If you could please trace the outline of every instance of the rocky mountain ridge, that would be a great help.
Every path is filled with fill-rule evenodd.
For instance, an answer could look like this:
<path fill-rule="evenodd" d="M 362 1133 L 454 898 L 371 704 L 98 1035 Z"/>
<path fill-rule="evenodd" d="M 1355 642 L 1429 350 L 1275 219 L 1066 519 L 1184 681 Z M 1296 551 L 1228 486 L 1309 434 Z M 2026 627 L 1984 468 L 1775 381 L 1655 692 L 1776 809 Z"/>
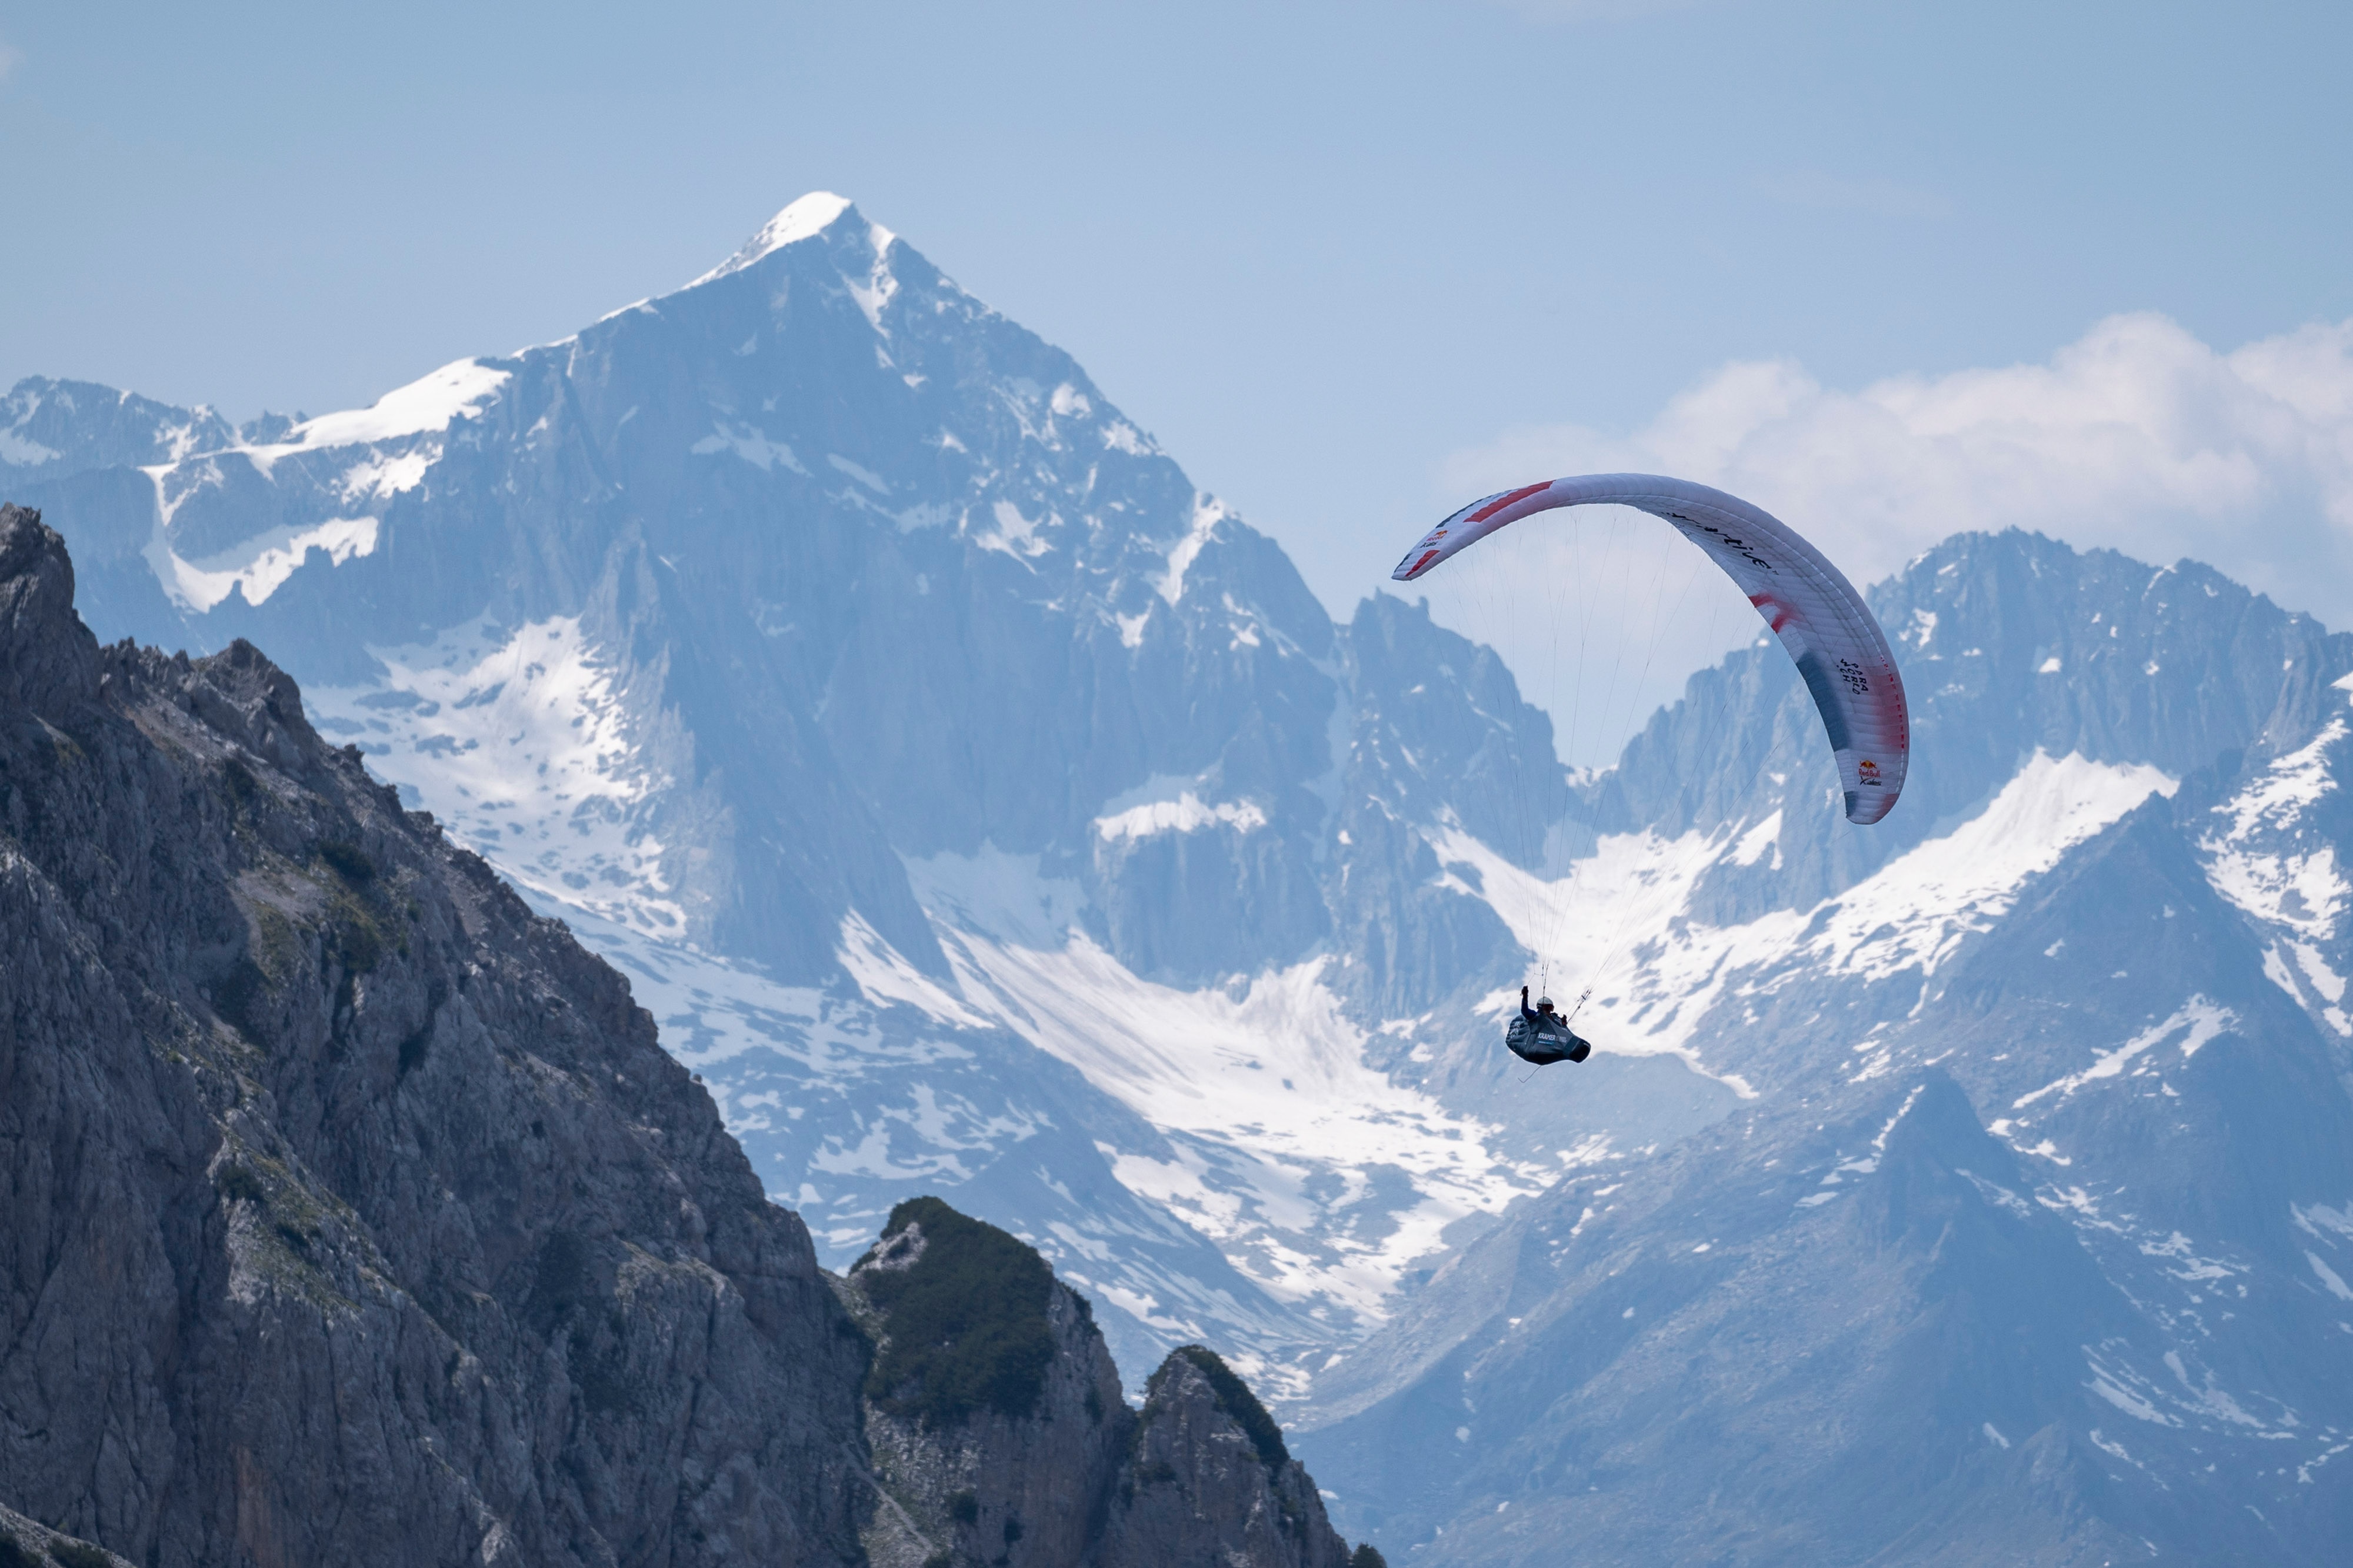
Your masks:
<path fill-rule="evenodd" d="M 90 1542 L 47 1528 L 11 1510 L 0 1506 L 0 1568 L 44 1568 L 47 1563 L 62 1568 L 122 1568 L 127 1561 Z"/>
<path fill-rule="evenodd" d="M 1342 1522 L 1472 1563 L 1539 1563 L 1571 1528 L 1591 1561 L 2328 1562 L 2346 1530 L 2353 1384 L 2343 1283 L 2353 1234 L 2337 1222 L 2353 1188 L 2353 1055 L 2340 1008 L 2350 646 L 2194 564 L 2162 570 L 2029 539 L 1950 541 L 1873 595 L 1885 625 L 1905 628 L 1926 811 L 1873 869 L 1810 890 L 1827 852 L 1799 849 L 1789 815 L 1745 856 L 1740 837 L 1775 799 L 1749 805 L 1603 1013 L 1738 1070 L 1753 1097 L 1669 1151 L 1611 1151 L 1459 1253 L 1406 1310 L 1322 1377 L 1296 1442 L 1339 1495 Z M 1782 741 L 1736 690 L 1756 673 L 1736 657 L 1651 725 L 1645 745 L 1692 760 L 1710 731 L 1772 783 Z"/>
<path fill-rule="evenodd" d="M 1346 1568 L 1352 1556 L 1327 1522 L 1320 1495 L 1263 1407 L 1215 1352 L 1195 1345 L 1172 1352 L 1148 1380 L 1141 1411 L 1129 1409 L 1087 1300 L 1053 1278 L 1033 1249 L 928 1197 L 899 1205 L 876 1247 L 842 1281 L 842 1297 L 879 1345 L 866 1385 L 866 1418 L 878 1486 L 889 1501 L 874 1512 L 865 1541 L 876 1568 L 970 1560 L 1026 1568 L 1077 1563 L 1127 1568 L 1243 1562 L 1294 1568 Z M 1379 1561 L 1377 1552 L 1358 1553 L 1356 1568 Z"/>
<path fill-rule="evenodd" d="M 2337 1528 L 2347 1182 L 2332 1152 L 2351 1024 L 2346 689 L 2353 642 L 2192 562 L 2162 566 L 2010 531 L 1957 535 L 1871 590 L 1914 696 L 1916 765 L 1904 806 L 1867 833 L 1813 805 L 1829 784 L 1817 720 L 1777 649 L 1743 649 L 1699 674 L 1604 773 L 1570 784 L 1512 671 L 1415 605 L 1377 595 L 1340 625 L 1305 596 L 1282 553 L 1197 488 L 1061 353 L 990 311 L 839 198 L 810 198 L 713 275 L 542 348 L 451 365 L 365 409 L 233 431 L 100 389 L 26 383 L 0 415 L 0 475 L 45 498 L 90 563 L 94 616 L 203 648 L 263 630 L 302 678 L 319 721 L 628 974 L 672 1053 L 702 1075 L 770 1194 L 809 1215 L 822 1259 L 848 1266 L 902 1200 L 934 1192 L 1034 1243 L 1089 1297 L 1115 1356 L 1133 1371 L 1189 1340 L 1224 1348 L 1293 1423 L 1347 1528 L 1471 1562 L 1535 1560 L 1570 1531 L 1630 1562 L 1660 1538 L 1694 1556 L 1852 1562 L 1982 1532 L 1987 1554 L 2311 1557 Z M 1500 1058 L 1500 1014 L 1529 977 L 1588 1004 L 1592 1062 L 1528 1077 Z M 1588 1461 L 1683 1449 L 1725 1489 L 1694 1500 L 1675 1467 Z M 1985 1389 L 1919 1416 L 1905 1389 Z M 1872 1323 L 1850 1321 L 1853 1279 L 1883 1289 Z"/>
<path fill-rule="evenodd" d="M 1550 1152 L 1494 1136 L 1428 1093 L 1362 1070 L 1350 1008 L 1404 1017 L 1517 957 L 1493 911 L 1453 895 L 1400 802 L 1445 798 L 1439 772 L 1481 748 L 1549 757 L 1543 717 L 1510 697 L 1495 734 L 1419 696 L 1402 731 L 1377 689 L 1430 687 L 1398 655 L 1457 646 L 1466 677 L 1503 701 L 1501 667 L 1392 600 L 1372 605 L 1361 637 L 1343 637 L 1275 546 L 1194 485 L 1066 355 L 976 302 L 908 246 L 836 197 L 790 206 L 731 265 L 549 346 L 451 364 L 364 409 L 240 429 L 79 384 L 27 381 L 11 395 L 0 474 L 66 529 L 104 633 L 206 649 L 250 636 L 301 678 L 316 721 L 632 977 L 674 1054 L 703 1075 L 773 1194 L 811 1215 L 824 1258 L 846 1265 L 902 1197 L 938 1189 L 1020 1231 L 1095 1298 L 1124 1364 L 1146 1367 L 1188 1339 L 1245 1344 L 1261 1372 L 1328 1352 L 1371 1320 L 1415 1260 L 1546 1179 Z M 1218 1091 L 1200 1096 L 1207 1035 Z"/>
<path fill-rule="evenodd" d="M 70 1568 L 117 1559 L 52 1536 L 51 1526 L 151 1565 L 341 1563 L 863 1563 L 893 1502 L 874 1469 L 908 1447 L 871 1447 L 861 1388 L 875 1353 L 795 1215 L 768 1202 L 701 1083 L 668 1055 L 617 975 L 311 727 L 293 682 L 245 642 L 202 660 L 97 641 L 73 613 L 73 566 L 37 514 L 0 506 L 0 1537 Z M 1196 1509 L 1141 1523 L 1107 1494 L 1061 1562 L 1338 1563 L 1342 1552 L 1297 1468 L 1195 1486 Z M 1027 1447 L 936 1422 L 1034 1521 L 1084 1476 L 1064 1469 L 1065 1431 L 1134 1426 L 1100 1337 L 1036 1254 L 996 1232 L 1079 1328 L 1094 1411 L 1039 1411 Z M 1172 1451 L 1196 1471 L 1238 1438 L 1202 1421 Z M 1302 1524 L 1279 1544 L 1250 1533 L 1250 1521 L 1289 1506 Z M 1004 1561 L 954 1550 L 923 1562 Z M 934 1231 L 965 1221 L 939 1205 Z"/>
<path fill-rule="evenodd" d="M 799 1221 L 766 1202 L 704 1092 L 665 1054 L 621 982 L 310 728 L 292 683 L 246 644 L 200 661 L 95 640 L 72 612 L 73 574 L 58 537 L 13 506 L 0 513 L 0 877 L 5 877 L 5 1162 L 12 1192 L 0 1253 L 9 1317 L 0 1378 L 0 1496 L 31 1515 L 148 1563 L 724 1560 L 749 1549 L 785 1562 L 854 1562 L 857 1495 L 836 1456 L 858 1434 L 856 1335 L 831 1299 Z"/>

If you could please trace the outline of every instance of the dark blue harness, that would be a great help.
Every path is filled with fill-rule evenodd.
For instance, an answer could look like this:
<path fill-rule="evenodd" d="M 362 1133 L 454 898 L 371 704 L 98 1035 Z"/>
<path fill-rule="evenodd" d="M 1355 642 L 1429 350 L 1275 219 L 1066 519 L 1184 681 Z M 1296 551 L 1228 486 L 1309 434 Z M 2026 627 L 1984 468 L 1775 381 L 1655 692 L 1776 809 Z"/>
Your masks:
<path fill-rule="evenodd" d="M 1574 1034 L 1557 1016 L 1536 1015 L 1534 1022 L 1525 1014 L 1513 1019 L 1507 1028 L 1506 1044 L 1516 1056 L 1535 1065 L 1547 1065 L 1563 1060 L 1581 1063 L 1590 1053 L 1590 1044 Z"/>

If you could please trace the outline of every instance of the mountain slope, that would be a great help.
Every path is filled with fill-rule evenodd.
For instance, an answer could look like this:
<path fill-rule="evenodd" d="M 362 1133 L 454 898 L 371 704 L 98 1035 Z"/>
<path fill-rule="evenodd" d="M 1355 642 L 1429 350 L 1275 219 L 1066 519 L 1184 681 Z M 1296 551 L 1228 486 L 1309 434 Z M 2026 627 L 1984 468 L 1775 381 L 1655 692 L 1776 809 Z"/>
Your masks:
<path fill-rule="evenodd" d="M 839 1457 L 858 1438 L 858 1350 L 796 1216 L 767 1203 L 707 1095 L 664 1053 L 619 978 L 580 949 L 311 729 L 291 682 L 244 643 L 199 662 L 121 645 L 101 650 L 72 613 L 73 575 L 57 535 L 15 507 L 0 509 L 0 908 L 9 963 L 0 973 L 0 1151 L 12 1194 L 1 1231 L 0 1497 L 142 1562 L 553 1563 L 856 1560 L 856 1484 Z"/>
<path fill-rule="evenodd" d="M 1449 1561 L 1539 1563 L 1572 1530 L 1593 1560 L 2105 1562 L 2120 1552 L 2154 1560 L 2327 1562 L 2353 1495 L 2334 1464 L 2353 1429 L 2338 1225 L 2353 1173 L 2345 1032 L 2327 995 L 2337 940 L 2332 765 L 2347 702 L 2348 643 L 2187 565 L 2170 573 L 2073 554 L 2042 541 L 1961 539 L 1874 595 L 1883 619 L 1914 616 L 1913 688 L 1920 708 L 1918 777 L 1933 783 L 1904 842 L 1841 888 L 1828 861 L 1785 828 L 1743 861 L 1758 808 L 1777 800 L 1770 743 L 1735 742 L 1760 752 L 1768 797 L 1716 832 L 1714 858 L 1682 884 L 1681 912 L 1619 975 L 1603 977 L 1600 1011 L 1624 1017 L 1619 1048 L 1648 1039 L 1715 1063 L 1736 1058 L 1756 1099 L 1667 1155 L 1606 1162 L 1533 1202 L 1454 1260 L 1394 1321 L 1321 1380 L 1302 1447 L 1342 1499 L 1336 1516 L 1388 1542 L 1442 1541 Z M 1694 681 L 1693 700 L 1652 723 L 1654 755 L 1682 726 L 1703 724 L 1742 661 Z M 2032 684 L 2071 654 L 2092 664 L 2090 695 Z M 2118 625 L 2117 636 L 2050 652 L 2066 627 Z M 1735 736 L 1768 733 L 1754 705 L 1731 706 Z M 1632 796 L 1642 778 L 1635 753 L 1612 785 Z M 2289 904 L 2263 890 L 2301 883 L 2311 901 Z"/>
<path fill-rule="evenodd" d="M 561 343 L 448 367 L 364 410 L 224 436 L 182 449 L 72 447 L 109 465 L 61 479 L 54 463 L 8 476 L 129 583 L 92 605 L 100 629 L 214 647 L 237 634 L 265 639 L 303 680 L 320 721 L 631 973 L 681 1058 L 704 1072 L 774 1192 L 803 1205 L 835 1258 L 853 1253 L 896 1200 L 941 1184 L 1036 1240 L 1099 1295 L 1130 1365 L 1188 1338 L 1303 1354 L 1349 1332 L 1448 1227 L 1539 1185 L 1549 1156 L 1495 1149 L 1483 1128 L 1365 1067 L 1348 1005 L 1421 1012 L 1460 984 L 1465 961 L 1504 975 L 1517 963 L 1493 912 L 1446 887 L 1408 818 L 1350 650 L 1277 549 L 1195 488 L 1062 353 L 992 313 L 837 197 L 792 205 L 730 262 L 682 291 L 623 310 Z M 1514 697 L 1501 706 L 1514 743 L 1548 753 L 1548 731 Z M 1377 953 L 1335 941 L 1341 921 L 1396 933 Z M 1232 1097 L 1261 1103 L 1283 1114 L 1239 1126 Z M 1205 1048 L 1228 1091 L 1196 1093 Z"/>
<path fill-rule="evenodd" d="M 95 641 L 72 611 L 74 574 L 58 536 L 14 506 L 0 506 L 0 928 L 12 961 L 0 976 L 0 1563 L 122 1562 L 35 1517 L 155 1565 L 334 1563 L 1340 1563 L 1346 1556 L 1303 1470 L 1246 1386 L 1198 1347 L 1160 1369 L 1142 1417 L 1128 1410 L 1088 1307 L 1027 1246 L 927 1198 L 903 1206 L 874 1255 L 846 1281 L 821 1274 L 799 1219 L 767 1202 L 700 1083 L 656 1047 L 652 1022 L 609 970 L 311 728 L 294 683 L 245 642 L 201 661 Z"/>
<path fill-rule="evenodd" d="M 206 647 L 260 632 L 308 681 L 322 722 L 628 973 L 674 1055 L 702 1072 L 770 1192 L 808 1214 L 825 1258 L 847 1262 L 899 1200 L 934 1190 L 1034 1242 L 1094 1299 L 1115 1355 L 1134 1370 L 1186 1339 L 1228 1348 L 1284 1409 L 1307 1412 L 1342 1517 L 1482 1560 L 1544 1507 L 1624 1552 L 1672 1519 L 1692 1554 L 1900 1556 L 1979 1507 L 2015 1552 L 2308 1552 L 2338 1507 L 2334 1310 L 2346 1184 L 2334 1161 L 2346 1059 L 2346 638 L 2189 562 L 2161 568 L 2014 532 L 1957 536 L 1873 590 L 1915 700 L 1915 772 L 1900 811 L 1867 832 L 1839 820 L 1817 720 L 1777 648 L 1745 648 L 1698 675 L 1600 776 L 1561 777 L 1548 725 L 1493 656 L 1386 595 L 1333 625 L 1273 546 L 1193 485 L 1062 353 L 985 308 L 839 198 L 807 197 L 705 279 L 538 349 L 449 366 L 365 410 L 222 434 L 199 413 L 151 413 L 142 446 L 26 384 L 16 440 L 58 455 L 5 469 L 105 563 L 100 624 Z M 1742 1481 L 1703 1508 L 1651 1469 L 1604 1483 L 1546 1455 L 1757 1431 L 1748 1400 L 1799 1436 L 1716 1461 Z M 1503 1014 L 1527 978 L 1584 1004 L 1594 1061 L 1529 1077 L 1496 1049 Z M 1672 1356 L 1728 1335 L 1752 1349 L 1757 1382 L 1713 1384 L 1683 1431 L 1644 1425 Z M 1899 1390 L 2000 1388 L 1974 1426 L 1960 1405 L 1914 1432 Z M 1509 1348 L 1539 1317 L 1590 1337 L 1586 1357 Z M 1841 1329 L 1853 1278 L 1878 1282 L 1885 1321 Z M 1811 1394 L 1805 1364 L 1837 1344 L 1854 1372 Z M 1528 832 L 1531 795 L 1566 812 Z"/>

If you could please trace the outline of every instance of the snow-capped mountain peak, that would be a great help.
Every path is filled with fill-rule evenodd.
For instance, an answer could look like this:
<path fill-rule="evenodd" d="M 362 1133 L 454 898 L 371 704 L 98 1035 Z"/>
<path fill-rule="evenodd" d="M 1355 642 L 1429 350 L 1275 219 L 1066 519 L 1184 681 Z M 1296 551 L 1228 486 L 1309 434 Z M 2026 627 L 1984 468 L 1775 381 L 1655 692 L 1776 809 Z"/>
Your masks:
<path fill-rule="evenodd" d="M 311 719 L 625 971 L 672 1052 L 699 1069 L 767 1184 L 845 1262 L 897 1199 L 934 1191 L 1033 1240 L 1092 1297 L 1124 1363 L 1187 1339 L 1228 1349 L 1271 1391 L 1415 1460 L 1410 1475 L 1337 1461 L 1342 1488 L 1483 1562 L 1470 1520 L 1533 1517 L 1545 1488 L 1630 1532 L 1680 1518 L 1672 1466 L 1562 1459 L 1589 1410 L 1683 1410 L 1725 1432 L 1757 1386 L 1663 1398 L 1645 1369 L 1705 1367 L 1729 1343 L 1774 1386 L 1812 1386 L 1810 1368 L 1950 1370 L 1950 1412 L 1862 1387 L 1850 1411 L 1903 1410 L 1901 1428 L 1792 1417 L 1791 1431 L 1852 1430 L 1873 1454 L 1951 1440 L 1880 1494 L 1979 1461 L 2071 1478 L 2058 1517 L 2099 1513 L 2085 1477 L 2200 1487 L 2165 1433 L 2229 1434 L 2228 1405 L 2313 1476 L 2353 1425 L 2353 1393 L 2291 1388 L 2271 1368 L 2318 1365 L 2353 1258 L 2323 1220 L 2353 1201 L 2353 1117 L 2327 1053 L 2351 1036 L 2353 790 L 2344 679 L 2353 644 L 2201 567 L 2162 568 L 2015 531 L 1957 536 L 1872 591 L 1915 692 L 1916 763 L 1904 814 L 1872 830 L 1844 826 L 1810 700 L 1778 647 L 1744 648 L 1694 679 L 1609 769 L 1566 779 L 1549 726 L 1497 658 L 1386 595 L 1335 626 L 1279 550 L 1143 437 L 1068 354 L 987 308 L 839 196 L 808 196 L 699 282 L 510 358 L 461 361 L 358 411 L 248 428 L 69 384 L 26 383 L 0 408 L 0 476 L 72 540 L 85 614 L 102 635 L 207 647 L 249 636 L 301 678 Z M 1532 1074 L 1500 1048 L 1501 1018 L 1527 982 L 1590 998 L 1591 1061 Z M 1878 1295 L 1958 1327 L 1849 1354 L 1829 1300 L 1876 1268 Z M 1959 1257 L 2000 1283 L 1990 1331 L 1944 1272 Z M 1525 1512 L 1479 1489 L 1496 1473 L 1526 1479 Z M 1996 1478 L 2024 1519 L 2047 1493 Z M 1742 1317 L 1748 1279 L 1775 1311 Z"/>
<path fill-rule="evenodd" d="M 477 415 L 512 374 L 512 370 L 476 357 L 453 362 L 382 396 L 366 408 L 322 416 L 294 424 L 281 442 L 242 448 L 260 456 L 304 447 L 315 448 L 388 442 L 410 436 L 444 433 L 455 419 Z"/>
<path fill-rule="evenodd" d="M 857 211 L 851 199 L 828 192 L 815 190 L 788 204 L 759 229 L 731 257 L 688 285 L 691 289 L 750 268 L 779 249 L 821 234 Z M 875 251 L 886 250 L 894 237 L 878 225 L 868 226 Z"/>

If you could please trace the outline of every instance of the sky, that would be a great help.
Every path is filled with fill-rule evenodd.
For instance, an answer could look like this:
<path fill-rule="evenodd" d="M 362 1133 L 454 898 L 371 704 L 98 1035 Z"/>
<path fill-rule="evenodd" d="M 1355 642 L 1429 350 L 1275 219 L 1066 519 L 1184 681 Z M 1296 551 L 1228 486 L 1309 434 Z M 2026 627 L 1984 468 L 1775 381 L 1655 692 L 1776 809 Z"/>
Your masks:
<path fill-rule="evenodd" d="M 1412 0 L 1155 7 L 1073 5 L 409 4 L 394 10 L 251 2 L 231 8 L 0 2 L 0 385 L 31 373 L 95 380 L 231 415 L 355 406 L 451 359 L 545 341 L 701 274 L 794 196 L 839 190 L 985 300 L 1066 349 L 1207 488 L 1284 543 L 1324 603 L 1344 618 L 1429 521 L 1481 491 L 1587 468 L 1651 468 L 1725 485 L 1786 517 L 1867 583 L 1954 528 L 2024 526 L 2160 560 L 2193 553 L 2337 626 L 2352 622 L 2353 488 L 2353 18 L 2345 5 L 1896 4 L 1880 0 Z M 1709 622 L 1669 623 L 1645 701 L 1748 629 L 1710 605 Z M 1560 557 L 1544 598 L 1627 631 L 1604 562 Z M 1543 656 L 1516 624 L 1478 624 L 1523 668 Z"/>

